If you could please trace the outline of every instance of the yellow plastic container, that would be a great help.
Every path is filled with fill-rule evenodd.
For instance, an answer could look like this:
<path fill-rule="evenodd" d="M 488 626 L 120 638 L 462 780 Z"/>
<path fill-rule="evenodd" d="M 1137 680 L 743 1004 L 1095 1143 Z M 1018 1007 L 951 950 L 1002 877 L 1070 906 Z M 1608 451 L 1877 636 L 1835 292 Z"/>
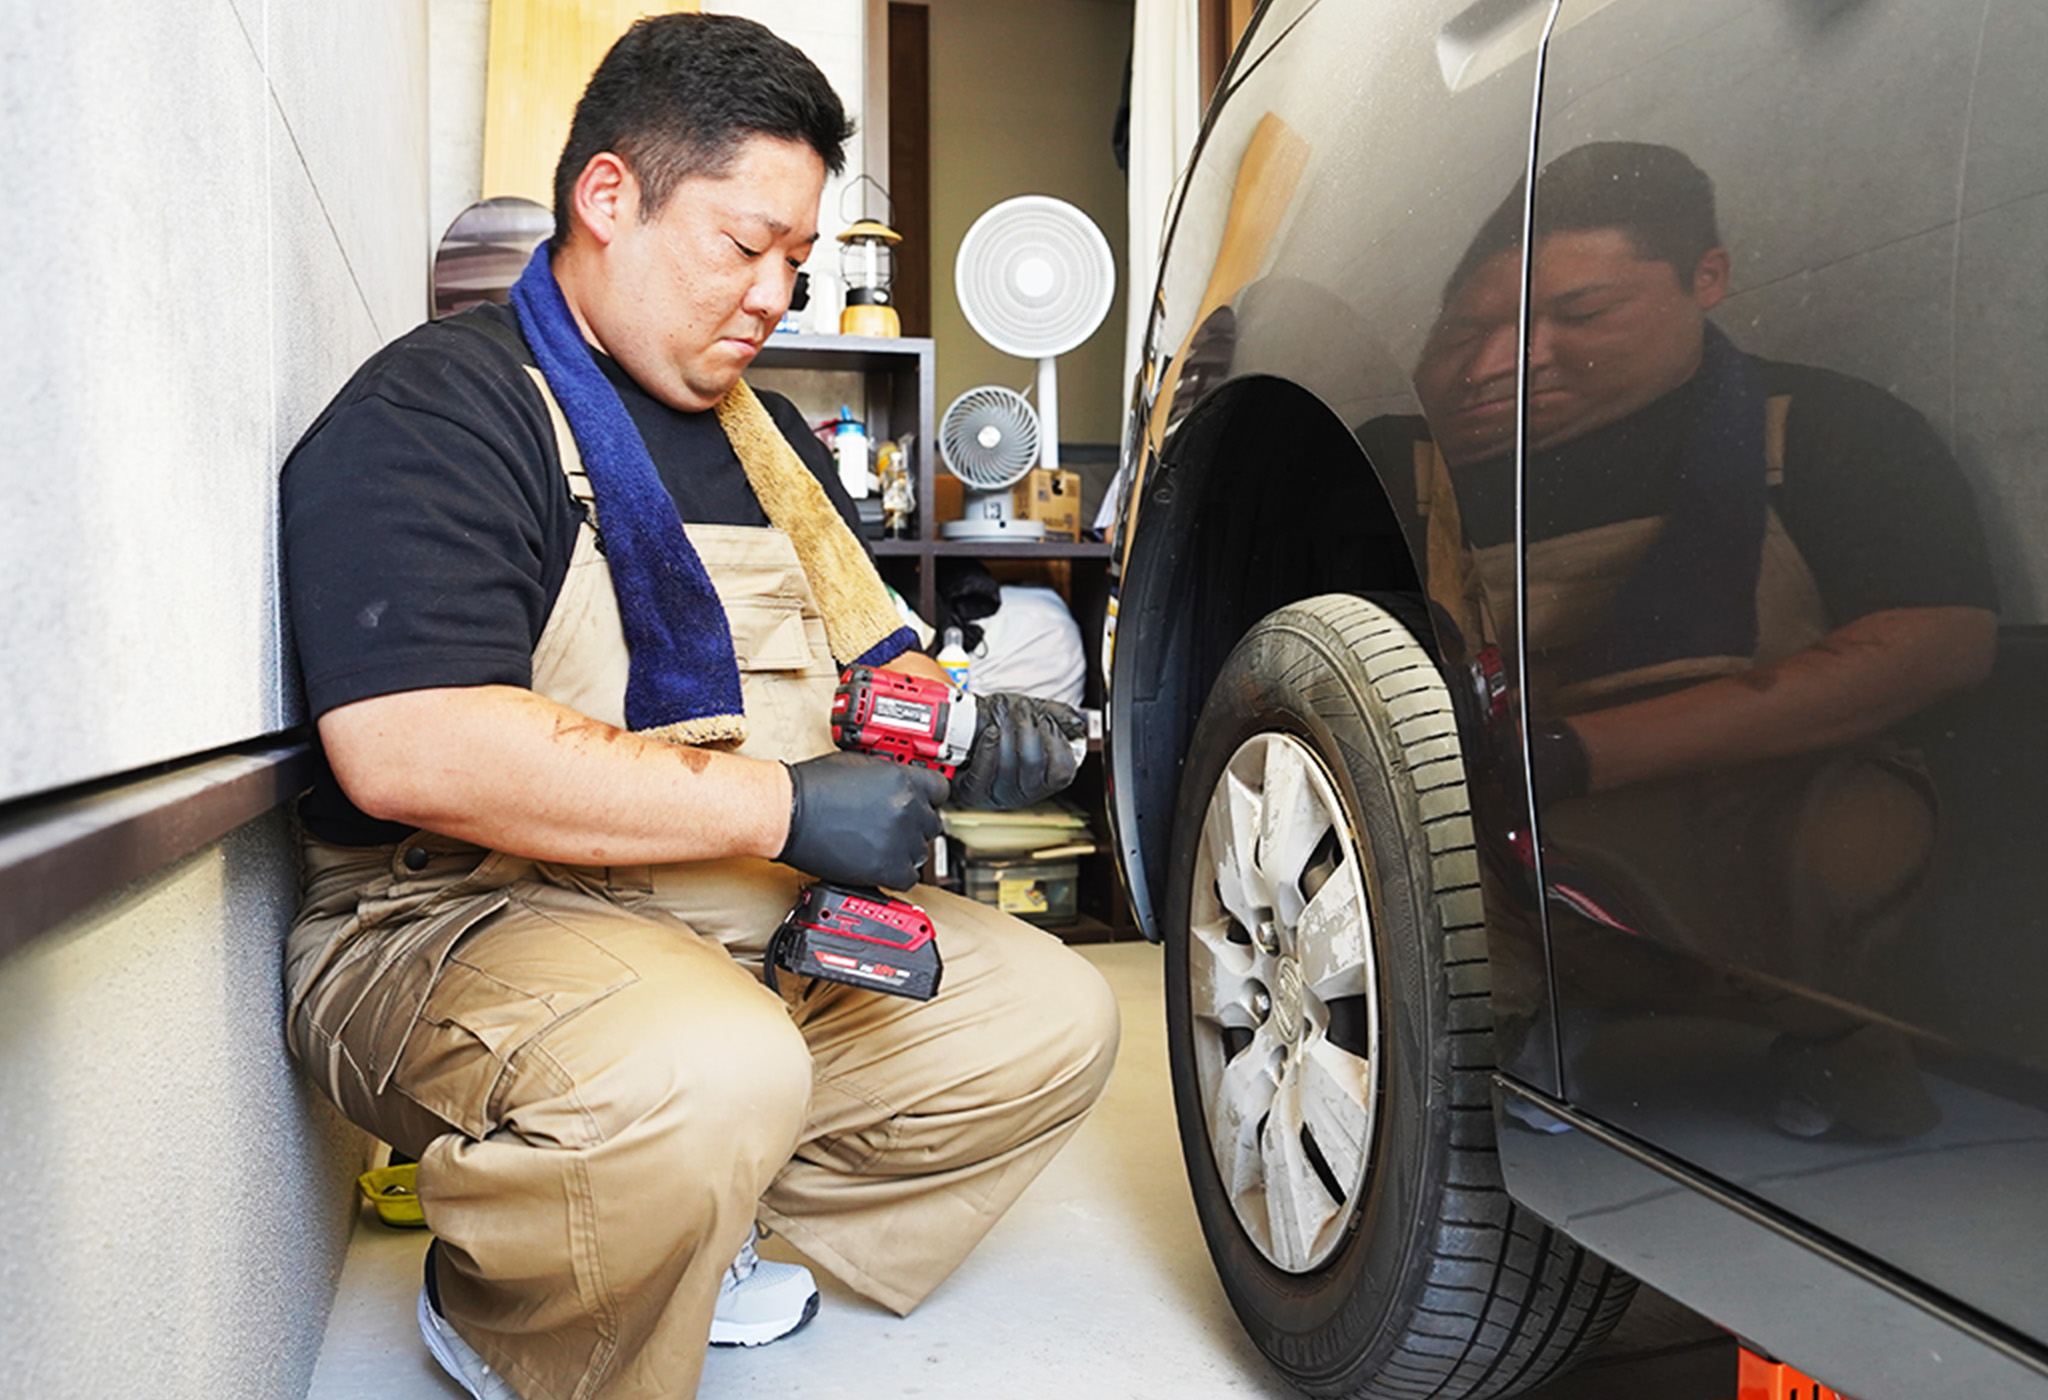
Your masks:
<path fill-rule="evenodd" d="M 388 1226 L 400 1228 L 424 1228 L 426 1224 L 417 1194 L 417 1163 L 406 1163 L 373 1169 L 358 1177 L 359 1194 L 375 1207 L 381 1221 Z"/>

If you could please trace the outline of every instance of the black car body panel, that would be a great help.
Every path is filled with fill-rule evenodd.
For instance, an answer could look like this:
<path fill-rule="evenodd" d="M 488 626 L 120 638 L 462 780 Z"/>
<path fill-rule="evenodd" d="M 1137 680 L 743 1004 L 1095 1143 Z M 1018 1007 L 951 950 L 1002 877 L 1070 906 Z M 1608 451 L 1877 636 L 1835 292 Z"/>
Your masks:
<path fill-rule="evenodd" d="M 1681 1276 L 1687 1302 L 1730 1327 L 1761 1354 L 1790 1357 L 1846 1395 L 2034 1397 L 2048 1385 L 2048 1372 L 2033 1341 L 1978 1316 L 1843 1242 L 1818 1235 L 1808 1222 L 1785 1215 L 1558 1105 L 1503 1082 L 1499 1151 L 1525 1202 L 1607 1258 L 1646 1277 Z"/>
<path fill-rule="evenodd" d="M 1693 1276 L 1683 1231 L 1589 1188 L 1571 1151 L 1503 1121 L 1509 1188 L 1648 1281 L 1800 1361 L 1793 1318 L 1812 1314 L 1821 1376 L 1861 1340 L 1880 1361 L 1838 1378 L 1866 1400 L 1952 1393 L 1938 1364 L 1884 1369 L 1882 1313 L 1823 1296 L 1883 1278 L 1886 1297 L 1921 1299 L 1927 1327 L 1977 1329 L 2011 1372 L 2048 1395 L 2048 1192 L 2048 759 L 2036 717 L 2048 678 L 2048 492 L 2040 469 L 2048 436 L 2048 88 L 2048 11 L 2028 0 L 1916 5 L 1899 0 L 1596 0 L 1322 4 L 1265 6 L 1211 112 L 1173 219 L 1129 437 L 1108 716 L 1113 821 L 1132 902 L 1153 937 L 1181 755 L 1220 660 L 1257 617 L 1317 591 L 1429 595 L 1427 637 L 1459 702 L 1485 889 L 1501 1071 L 1689 1191 L 1688 1218 L 1748 1212 L 1823 1261 L 1779 1287 L 1766 1272 L 1733 1289 L 1724 1262 Z M 1573 378 L 1600 356 L 1576 339 L 1605 309 L 1563 260 L 1578 227 L 1553 161 L 1615 142 L 1674 152 L 1711 182 L 1725 262 L 1678 286 L 1722 344 L 1687 382 L 1695 424 L 1762 400 L 1772 461 L 1763 550 L 1730 594 L 1760 599 L 1728 675 L 1770 664 L 1844 628 L 1949 619 L 1956 676 L 1865 690 L 1839 743 L 1792 735 L 1764 760 L 1696 762 L 1663 797 L 1619 802 L 1547 785 L 1519 737 L 1585 714 L 1614 677 L 1676 666 L 1651 699 L 1718 676 L 1708 654 L 1643 651 L 1644 638 L 1720 623 L 1698 578 L 1723 573 L 1711 521 L 1609 561 L 1600 552 L 1642 516 L 1675 521 L 1701 431 L 1585 409 L 1629 388 Z M 1431 401 L 1431 363 L 1453 354 L 1454 311 L 1511 346 L 1511 400 Z M 1658 567 L 1685 585 L 1634 609 L 1656 623 L 1573 632 L 1572 599 L 1651 598 Z M 1995 659 L 1983 680 L 1967 636 L 1987 606 L 1999 615 Z M 1674 458 L 1669 481 L 1644 495 L 1639 456 Z M 1601 363 L 1649 364 L 1654 347 Z"/>
<path fill-rule="evenodd" d="M 1140 465 L 1119 527 L 1125 557 L 1111 659 L 1111 813 L 1134 910 L 1152 936 L 1179 767 L 1195 718 L 1222 658 L 1252 621 L 1284 603 L 1322 591 L 1420 592 L 1428 525 L 1416 514 L 1408 462 L 1393 471 L 1367 457 L 1356 427 L 1419 409 L 1409 377 L 1455 255 L 1442 230 L 1474 226 L 1527 167 L 1536 59 L 1528 5 L 1500 7 L 1498 20 L 1445 37 L 1436 17 L 1415 6 L 1371 6 L 1380 41 L 1360 46 L 1358 6 L 1296 2 L 1263 7 L 1212 107 L 1174 215 L 1126 458 Z M 1519 901 L 1525 957 L 1540 969 L 1533 886 L 1494 901 L 1502 912 Z M 1518 1069 L 1538 1084 L 1557 1088 L 1547 1032 L 1539 1029 Z M 1513 759 L 1511 730 L 1488 750 Z M 1525 999 L 1534 1017 L 1548 1006 L 1548 994 Z"/>

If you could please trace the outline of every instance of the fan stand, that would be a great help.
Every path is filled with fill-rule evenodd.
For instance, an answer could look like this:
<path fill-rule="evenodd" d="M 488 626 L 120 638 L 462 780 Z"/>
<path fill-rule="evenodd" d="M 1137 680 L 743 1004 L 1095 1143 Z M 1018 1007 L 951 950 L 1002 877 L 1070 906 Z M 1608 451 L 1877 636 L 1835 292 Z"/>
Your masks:
<path fill-rule="evenodd" d="M 1038 415 L 1040 427 L 1041 466 L 1048 471 L 1059 471 L 1058 430 L 1059 426 L 1056 358 L 1048 356 L 1037 360 L 1036 399 L 1035 407 Z"/>
<path fill-rule="evenodd" d="M 1012 492 L 1007 488 L 993 491 L 967 490 L 964 496 L 964 518 L 941 523 L 941 538 L 984 541 L 1043 541 L 1045 534 L 1044 522 L 1014 518 Z"/>

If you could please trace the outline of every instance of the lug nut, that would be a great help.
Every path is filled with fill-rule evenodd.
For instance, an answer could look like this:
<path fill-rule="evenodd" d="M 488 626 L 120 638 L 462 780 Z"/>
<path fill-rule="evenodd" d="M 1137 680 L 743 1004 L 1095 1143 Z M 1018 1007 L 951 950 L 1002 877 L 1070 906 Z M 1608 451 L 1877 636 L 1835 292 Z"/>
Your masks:
<path fill-rule="evenodd" d="M 1259 923 L 1254 933 L 1255 942 L 1261 951 L 1269 955 L 1277 955 L 1280 950 L 1280 942 L 1278 930 L 1270 919 Z"/>
<path fill-rule="evenodd" d="M 1251 1008 L 1256 1019 L 1261 1023 L 1265 1022 L 1271 1014 L 1272 1006 L 1271 996 L 1263 987 L 1253 993 L 1251 997 Z"/>

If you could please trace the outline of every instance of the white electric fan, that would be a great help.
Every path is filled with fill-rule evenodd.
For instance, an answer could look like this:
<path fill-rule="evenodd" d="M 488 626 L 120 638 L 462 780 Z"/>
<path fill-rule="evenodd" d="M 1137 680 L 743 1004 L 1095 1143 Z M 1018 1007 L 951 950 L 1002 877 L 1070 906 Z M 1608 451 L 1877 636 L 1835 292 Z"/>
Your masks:
<path fill-rule="evenodd" d="M 941 531 L 943 538 L 986 540 L 1044 538 L 1044 524 L 1014 519 L 1010 488 L 1038 463 L 1041 439 L 1039 420 L 1025 396 L 1003 386 L 985 386 L 968 390 L 951 403 L 941 422 L 939 433 L 941 455 L 948 468 L 965 485 L 964 518 L 943 523 Z"/>
<path fill-rule="evenodd" d="M 1055 358 L 1078 347 L 1098 328 L 1110 308 L 1115 290 L 1115 263 L 1109 244 L 1095 223 L 1077 207 L 1050 196 L 1028 195 L 1005 200 L 984 212 L 969 229 L 958 250 L 955 267 L 956 297 L 969 324 L 992 346 L 1003 353 L 1037 361 L 1036 409 L 1043 466 L 1057 470 L 1059 427 Z"/>

